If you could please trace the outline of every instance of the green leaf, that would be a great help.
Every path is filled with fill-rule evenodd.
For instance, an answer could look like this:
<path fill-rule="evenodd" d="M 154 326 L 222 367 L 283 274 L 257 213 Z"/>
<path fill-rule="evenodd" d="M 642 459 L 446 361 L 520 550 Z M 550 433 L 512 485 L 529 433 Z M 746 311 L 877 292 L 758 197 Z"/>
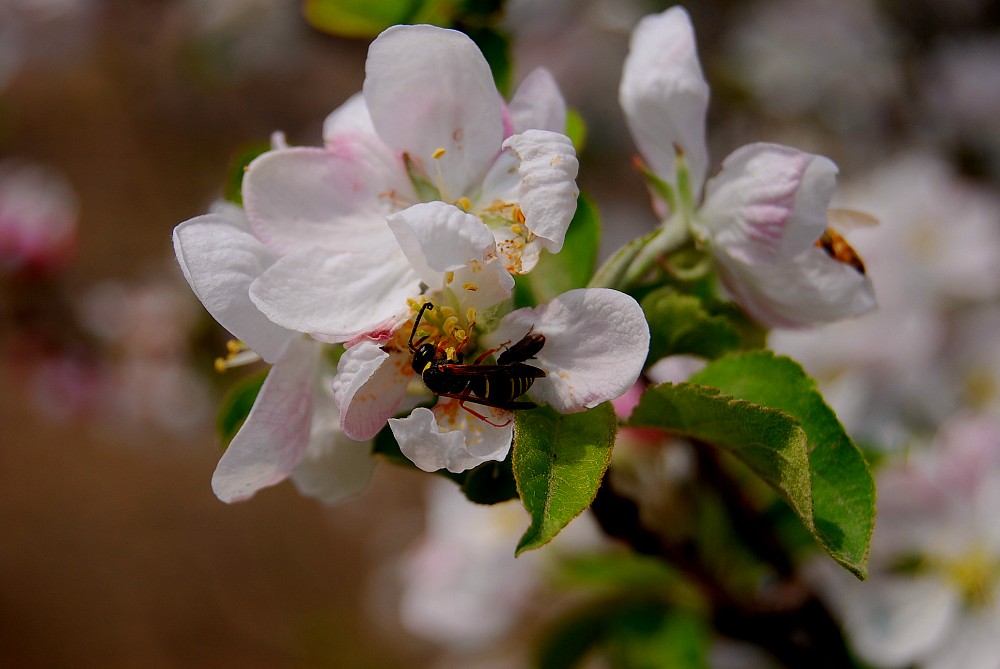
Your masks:
<path fill-rule="evenodd" d="M 715 445 L 730 452 L 746 464 L 781 495 L 808 525 L 812 522 L 812 507 L 806 435 L 796 420 L 778 411 L 727 395 L 722 395 L 718 389 L 692 384 L 663 384 L 647 389 L 628 421 L 630 425 L 638 427 L 658 427 Z"/>
<path fill-rule="evenodd" d="M 489 64 L 498 91 L 505 97 L 509 94 L 511 83 L 513 67 L 510 51 L 510 38 L 503 31 L 490 27 L 470 27 L 462 26 L 463 30 L 477 45 Z"/>
<path fill-rule="evenodd" d="M 547 407 L 516 413 L 512 463 L 518 492 L 532 520 L 531 525 L 520 540 L 516 550 L 516 554 L 545 545 L 574 518 L 590 505 L 596 495 L 602 478 L 609 464 L 617 428 L 617 418 L 610 402 L 581 413 L 559 414 Z"/>
<path fill-rule="evenodd" d="M 669 286 L 655 290 L 642 299 L 641 305 L 650 327 L 651 339 L 647 365 L 669 355 L 687 354 L 712 359 L 719 357 L 725 353 L 740 348 L 740 338 L 738 332 L 725 317 L 711 315 L 703 306 L 701 300 L 694 296 L 681 294 Z"/>
<path fill-rule="evenodd" d="M 672 607 L 662 601 L 647 597 L 606 599 L 572 612 L 547 629 L 536 652 L 535 666 L 541 669 L 568 669 L 584 666 L 584 660 L 591 656 L 604 659 L 597 664 L 626 669 L 659 669 L 666 667 L 681 669 L 701 669 L 708 666 L 709 630 L 703 618 L 695 613 Z"/>
<path fill-rule="evenodd" d="M 815 383 L 796 362 L 768 351 L 760 351 L 726 357 L 714 362 L 693 377 L 690 381 L 713 386 L 728 394 L 765 406 L 772 407 L 798 420 L 808 439 L 814 522 L 807 526 L 833 558 L 861 579 L 865 578 L 867 561 L 875 515 L 875 486 L 868 464 L 818 390 Z"/>
<path fill-rule="evenodd" d="M 603 641 L 608 625 L 609 611 L 603 607 L 590 607 L 579 611 L 575 611 L 554 623 L 545 631 L 535 652 L 536 656 L 532 665 L 541 669 L 572 669 L 580 666 L 587 655 Z"/>
<path fill-rule="evenodd" d="M 227 169 L 227 178 L 224 190 L 224 196 L 227 201 L 242 207 L 242 182 L 248 165 L 257 157 L 270 149 L 270 144 L 263 142 L 257 142 L 248 145 L 232 157 Z"/>
<path fill-rule="evenodd" d="M 422 5 L 427 4 L 424 0 L 304 0 L 303 11 L 306 21 L 316 29 L 326 33 L 343 37 L 358 38 L 373 38 L 390 26 L 401 23 L 405 23 L 420 10 Z"/>
<path fill-rule="evenodd" d="M 269 370 L 263 370 L 239 380 L 225 393 L 216 416 L 216 426 L 223 449 L 227 448 L 229 444 L 242 426 L 252 407 L 267 376 Z"/>
<path fill-rule="evenodd" d="M 659 590 L 667 591 L 683 581 L 683 577 L 669 565 L 661 559 L 628 551 L 609 551 L 600 553 L 576 555 L 563 558 L 558 561 L 558 570 L 554 579 L 557 584 L 575 590 L 583 588 L 611 589 L 616 591 L 629 590 L 644 592 Z"/>
<path fill-rule="evenodd" d="M 676 669 L 701 669 L 708 666 L 708 651 L 710 636 L 707 624 L 702 618 L 690 612 L 676 609 L 667 609 L 658 601 L 637 602 L 619 612 L 613 628 L 607 635 L 608 654 L 611 666 L 627 669 L 659 669 L 665 667 Z"/>
<path fill-rule="evenodd" d="M 542 250 L 538 263 L 532 271 L 515 277 L 515 307 L 532 306 L 544 303 L 569 290 L 585 287 L 595 268 L 601 231 L 599 212 L 591 199 L 582 194 L 577 203 L 577 209 L 567 231 L 563 248 L 557 255 Z"/>

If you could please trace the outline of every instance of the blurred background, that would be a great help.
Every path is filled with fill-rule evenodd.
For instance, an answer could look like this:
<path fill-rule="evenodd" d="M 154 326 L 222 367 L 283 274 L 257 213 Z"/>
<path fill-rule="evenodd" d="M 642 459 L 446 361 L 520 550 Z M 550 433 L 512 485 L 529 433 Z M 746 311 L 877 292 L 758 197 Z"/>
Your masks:
<path fill-rule="evenodd" d="M 412 620 L 454 604 L 408 589 L 408 575 L 427 567 L 425 531 L 455 490 L 428 489 L 426 478 L 382 462 L 369 489 L 354 500 L 327 509 L 283 484 L 234 507 L 215 500 L 208 482 L 220 453 L 213 421 L 219 398 L 240 372 L 215 373 L 212 365 L 227 339 L 190 292 L 172 258 L 171 229 L 219 199 L 238 155 L 282 129 L 292 144 L 320 144 L 323 118 L 362 86 L 367 40 L 329 36 L 309 24 L 295 0 L 0 0 L 0 573 L 0 665 L 10 667 L 469 667 L 473 644 L 517 638 L 516 621 L 498 616 L 483 629 L 447 633 Z M 838 330 L 774 335 L 773 344 L 804 361 L 857 439 L 891 452 L 928 436 L 958 411 L 1000 415 L 1000 355 L 995 342 L 1000 286 L 1000 5 L 984 0 L 707 1 L 689 4 L 712 97 L 708 131 L 714 168 L 728 152 L 749 141 L 778 141 L 830 157 L 841 167 L 841 204 L 877 214 L 883 225 L 858 232 L 855 244 L 872 274 L 883 312 Z M 655 224 L 642 183 L 628 162 L 634 152 L 617 105 L 617 86 L 629 31 L 639 17 L 668 5 L 637 0 L 515 0 L 508 3 L 501 23 L 512 39 L 515 83 L 537 65 L 549 68 L 589 128 L 579 182 L 602 209 L 605 253 Z M 484 576 L 510 586 L 525 568 L 503 563 Z M 481 666 L 524 666 L 493 650 Z M 508 552 L 527 521 L 515 519 Z M 544 599 L 535 601 L 530 615 L 545 617 Z M 541 587 L 533 575 L 524 592 Z"/>

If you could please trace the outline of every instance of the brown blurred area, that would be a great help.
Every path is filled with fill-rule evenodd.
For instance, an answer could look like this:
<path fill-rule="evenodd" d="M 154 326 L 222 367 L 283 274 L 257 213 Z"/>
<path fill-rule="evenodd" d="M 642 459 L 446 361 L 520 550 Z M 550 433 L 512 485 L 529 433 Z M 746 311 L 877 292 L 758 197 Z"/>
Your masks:
<path fill-rule="evenodd" d="M 386 464 L 378 468 L 372 486 L 358 499 L 328 510 L 283 484 L 242 505 L 226 506 L 213 497 L 209 483 L 219 453 L 210 419 L 183 434 L 72 414 L 41 412 L 25 379 L 24 366 L 5 318 L 0 349 L 0 667 L 362 667 L 416 666 L 428 648 L 397 635 L 390 619 L 381 633 L 371 603 L 371 576 L 385 555 L 397 554 L 422 529 L 418 478 Z M 52 13 L 55 3 L 21 3 L 22 66 L 0 93 L 0 157 L 41 162 L 63 173 L 80 198 L 79 246 L 73 263 L 41 293 L 73 304 L 86 288 L 101 280 L 136 282 L 158 273 L 174 278 L 170 239 L 175 224 L 203 212 L 221 192 L 229 160 L 244 143 L 266 141 L 272 130 L 283 129 L 292 143 L 319 143 L 322 118 L 361 86 L 366 43 L 329 39 L 310 30 L 300 19 L 294 3 L 256 3 L 274 15 L 257 18 L 238 16 L 228 28 L 201 3 L 123 1 L 66 3 L 66 14 Z M 23 290 L 0 299 L 6 319 L 25 296 Z M 70 324 L 46 322 L 47 336 L 58 340 Z M 266 57 L 245 70 L 245 54 L 266 51 Z M 221 342 L 222 333 L 206 322 L 210 340 Z M 208 319 L 191 294 L 198 318 Z M 209 377 L 211 360 L 198 360 Z"/>

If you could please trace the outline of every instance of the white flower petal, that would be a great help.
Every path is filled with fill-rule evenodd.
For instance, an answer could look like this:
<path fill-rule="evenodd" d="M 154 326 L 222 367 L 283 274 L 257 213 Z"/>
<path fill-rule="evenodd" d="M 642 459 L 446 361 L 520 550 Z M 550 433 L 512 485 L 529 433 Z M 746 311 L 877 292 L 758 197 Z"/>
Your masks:
<path fill-rule="evenodd" d="M 325 504 L 333 504 L 359 493 L 367 486 L 375 466 L 375 460 L 371 454 L 373 444 L 369 441 L 355 441 L 346 436 L 340 428 L 339 416 L 328 378 L 315 393 L 310 441 L 298 465 L 291 474 L 292 481 L 301 494 L 314 498 Z"/>
<path fill-rule="evenodd" d="M 525 216 L 525 226 L 541 240 L 544 247 L 554 254 L 561 250 L 567 229 L 576 209 L 576 201 L 579 194 L 575 181 L 579 165 L 571 140 L 563 134 L 542 130 L 529 130 L 506 139 L 503 146 L 510 149 L 520 161 L 518 171 L 521 181 L 519 188 L 519 205 Z"/>
<path fill-rule="evenodd" d="M 364 96 L 375 127 L 387 145 L 398 151 L 405 152 L 422 164 L 432 179 L 440 172 L 447 199 L 453 200 L 462 196 L 481 180 L 498 152 L 503 138 L 501 103 L 489 66 L 474 42 L 462 33 L 426 25 L 391 27 L 376 38 L 369 48 L 364 86 Z M 444 155 L 436 159 L 432 157 L 438 149 L 445 149 Z"/>
<path fill-rule="evenodd" d="M 1000 666 L 1000 610 L 994 605 L 968 612 L 960 621 L 956 621 L 947 637 L 941 640 L 940 646 L 920 665 L 922 669 L 995 669 Z"/>
<path fill-rule="evenodd" d="M 175 254 L 182 271 L 195 294 L 219 323 L 268 362 L 274 363 L 285 350 L 293 334 L 268 320 L 250 300 L 249 289 L 252 282 L 274 261 L 273 257 L 250 232 L 238 207 L 227 207 L 218 212 L 196 217 L 177 226 L 173 234 Z"/>
<path fill-rule="evenodd" d="M 707 183 L 705 203 L 700 212 L 701 221 L 712 235 L 714 244 L 724 246 L 731 256 L 748 263 L 762 262 L 766 263 L 787 262 L 812 246 L 827 228 L 827 208 L 836 186 L 837 166 L 827 158 L 777 144 L 757 143 L 739 148 L 727 157 L 720 173 Z"/>
<path fill-rule="evenodd" d="M 442 397 L 434 411 L 421 407 L 414 409 L 406 419 L 389 419 L 390 426 L 402 452 L 422 470 L 430 472 L 445 468 L 454 473 L 465 471 L 487 461 L 502 461 L 509 451 L 513 433 L 512 423 L 499 428 L 488 424 L 459 407 L 458 401 Z M 502 416 L 503 412 L 479 405 L 470 405 L 478 412 L 494 420 Z"/>
<path fill-rule="evenodd" d="M 853 644 L 861 657 L 877 666 L 904 667 L 918 661 L 939 644 L 952 631 L 960 606 L 956 592 L 945 583 L 936 579 L 902 579 L 886 576 L 865 584 L 863 588 L 852 588 L 853 596 L 845 602 L 844 623 Z"/>
<path fill-rule="evenodd" d="M 790 262 L 773 265 L 763 264 L 749 265 L 729 256 L 724 249 L 714 249 L 720 281 L 733 299 L 752 317 L 760 323 L 770 327 L 797 328 L 810 326 L 863 315 L 876 307 L 873 288 L 870 280 L 851 266 L 834 260 L 821 249 L 812 247 Z"/>
<path fill-rule="evenodd" d="M 213 475 L 212 487 L 219 499 L 228 503 L 248 499 L 259 490 L 284 480 L 297 466 L 309 443 L 312 418 L 314 390 L 321 348 L 319 344 L 297 336 L 289 345 L 287 352 L 271 369 L 245 422 L 223 455 Z"/>
<path fill-rule="evenodd" d="M 492 257 L 485 262 L 474 261 L 455 271 L 446 285 L 455 295 L 459 304 L 466 308 L 471 307 L 481 313 L 507 299 L 512 295 L 515 283 L 513 276 L 504 266 L 499 258 Z"/>
<path fill-rule="evenodd" d="M 546 130 L 559 133 L 565 133 L 567 113 L 566 105 L 558 86 L 551 72 L 544 68 L 537 68 L 527 75 L 517 88 L 507 107 L 513 132 L 517 133 L 532 129 Z"/>
<path fill-rule="evenodd" d="M 619 91 L 619 98 L 628 126 L 640 152 L 654 173 L 669 183 L 676 182 L 675 145 L 681 146 L 686 158 L 693 197 L 697 200 L 707 172 L 708 157 L 705 136 L 705 120 L 709 97 L 709 88 L 703 76 L 697 54 L 694 33 L 688 14 L 682 7 L 673 7 L 665 12 L 643 18 L 633 31 Z"/>
<path fill-rule="evenodd" d="M 365 150 L 352 151 L 346 144 L 337 152 L 312 148 L 297 148 L 268 152 L 255 159 L 248 167 L 243 184 L 244 207 L 251 226 L 263 243 L 280 255 L 317 247 L 366 253 L 376 252 L 393 243 L 383 218 L 397 207 L 389 194 L 409 183 L 400 162 L 393 171 Z"/>
<path fill-rule="evenodd" d="M 608 289 L 577 289 L 560 295 L 549 303 L 535 308 L 520 309 L 505 316 L 496 330 L 483 338 L 485 346 L 496 347 L 507 341 L 515 343 L 530 331 L 545 335 L 545 345 L 528 364 L 543 369 L 548 376 L 536 380 L 529 393 L 532 399 L 552 406 L 561 413 L 577 412 L 623 395 L 637 379 L 647 356 L 649 344 L 649 331 L 641 307 L 629 295 Z"/>
<path fill-rule="evenodd" d="M 400 247 L 410 263 L 428 286 L 439 285 L 443 272 L 454 271 L 464 266 L 472 259 L 483 263 L 495 250 L 494 238 L 484 223 L 476 216 L 466 213 L 457 207 L 441 202 L 430 202 L 417 204 L 389 217 L 388 224 Z"/>
<path fill-rule="evenodd" d="M 407 310 L 407 299 L 419 295 L 419 280 L 401 255 L 332 254 L 319 249 L 289 254 L 274 264 L 251 285 L 250 296 L 256 306 L 272 321 L 288 329 L 306 333 L 321 341 L 333 343 L 346 341 L 357 335 L 368 333 L 395 319 Z"/>
<path fill-rule="evenodd" d="M 408 351 L 391 355 L 372 342 L 362 341 L 346 350 L 340 359 L 333 387 L 337 405 L 341 415 L 341 428 L 350 438 L 361 441 L 373 438 L 398 409 L 406 393 L 407 384 L 413 375 L 409 369 L 412 358 Z"/>

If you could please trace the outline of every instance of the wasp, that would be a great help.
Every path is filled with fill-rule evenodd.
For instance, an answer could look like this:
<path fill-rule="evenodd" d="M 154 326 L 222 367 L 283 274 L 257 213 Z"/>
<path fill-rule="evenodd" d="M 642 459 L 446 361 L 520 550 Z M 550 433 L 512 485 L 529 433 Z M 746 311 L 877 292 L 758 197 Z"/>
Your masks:
<path fill-rule="evenodd" d="M 414 342 L 420 321 L 425 311 L 434 305 L 427 301 L 419 311 L 408 342 L 409 349 L 413 354 L 412 367 L 430 391 L 440 396 L 458 399 L 461 407 L 495 427 L 503 427 L 511 421 L 498 425 L 464 404 L 471 403 L 513 411 L 534 408 L 536 403 L 517 400 L 527 392 L 537 378 L 546 377 L 545 370 L 524 363 L 541 350 L 545 343 L 544 335 L 530 332 L 510 347 L 505 344 L 482 353 L 472 364 L 464 363 L 460 345 L 451 360 L 432 343 Z M 502 348 L 503 352 L 496 358 L 496 364 L 482 364 L 483 359 Z"/>
<path fill-rule="evenodd" d="M 841 263 L 851 266 L 864 276 L 866 272 L 865 266 L 860 256 L 850 245 L 842 235 L 832 228 L 828 227 L 814 245 L 821 249 L 825 252 L 833 259 Z"/>

